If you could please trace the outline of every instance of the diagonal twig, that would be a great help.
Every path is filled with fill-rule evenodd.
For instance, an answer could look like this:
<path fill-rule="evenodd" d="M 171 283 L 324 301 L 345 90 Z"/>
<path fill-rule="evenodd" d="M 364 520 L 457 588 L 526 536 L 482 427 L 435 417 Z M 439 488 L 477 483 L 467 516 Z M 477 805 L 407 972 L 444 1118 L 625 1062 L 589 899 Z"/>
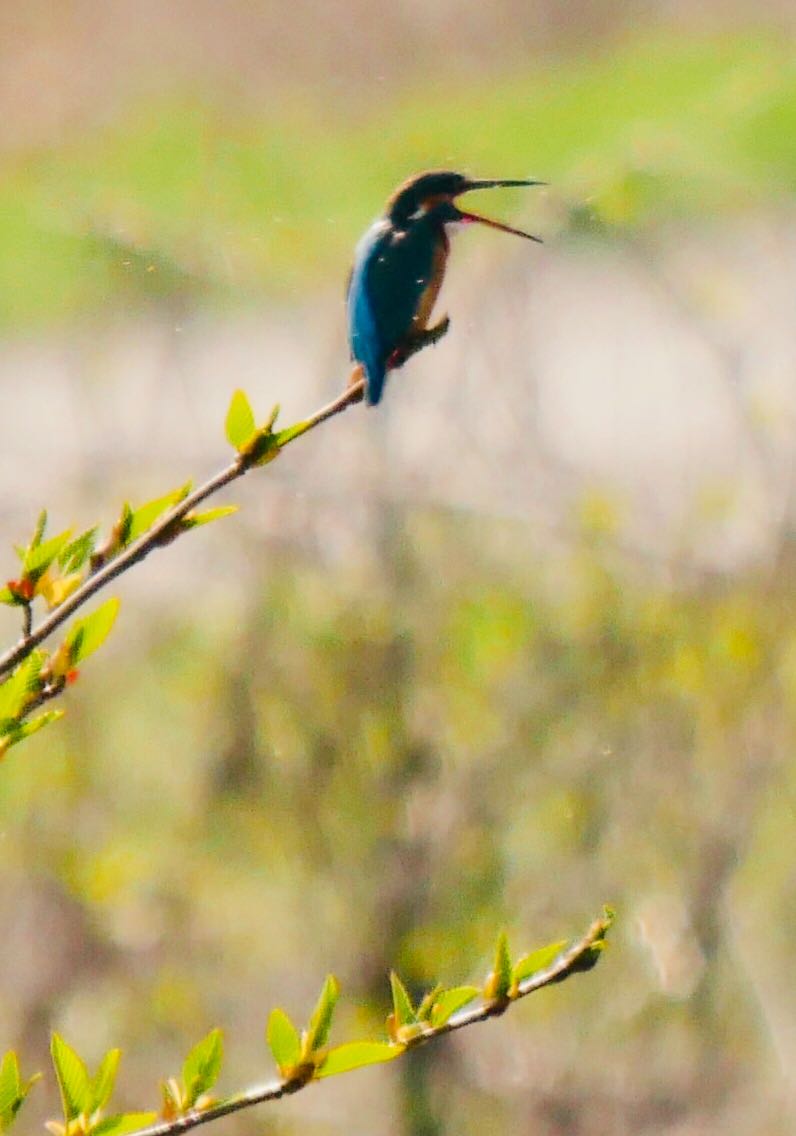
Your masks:
<path fill-rule="evenodd" d="M 147 556 L 157 547 L 162 547 L 179 533 L 178 523 L 209 497 L 255 468 L 256 463 L 245 454 L 238 454 L 235 460 L 165 512 L 150 529 L 120 553 L 88 576 L 84 583 L 35 627 L 26 626 L 22 638 L 0 657 L 0 677 L 10 672 L 77 610 L 105 586 Z M 280 432 L 285 436 L 278 446 L 279 450 L 363 398 L 364 382 L 359 380 L 346 388 L 336 399 L 322 407 L 308 418 Z"/>

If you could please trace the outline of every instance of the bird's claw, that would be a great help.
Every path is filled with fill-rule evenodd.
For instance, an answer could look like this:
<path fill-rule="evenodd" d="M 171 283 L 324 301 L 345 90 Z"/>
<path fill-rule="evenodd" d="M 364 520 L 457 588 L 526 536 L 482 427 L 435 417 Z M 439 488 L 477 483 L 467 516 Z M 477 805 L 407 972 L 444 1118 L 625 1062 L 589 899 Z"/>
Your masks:
<path fill-rule="evenodd" d="M 450 318 L 446 313 L 437 324 L 430 328 L 425 333 L 425 340 L 422 346 L 432 345 L 439 341 L 448 331 L 450 327 Z"/>
<path fill-rule="evenodd" d="M 447 332 L 450 326 L 450 319 L 446 314 L 433 327 L 414 330 L 407 338 L 405 342 L 394 352 L 390 362 L 392 368 L 400 367 L 412 356 L 426 347 L 435 345 Z"/>

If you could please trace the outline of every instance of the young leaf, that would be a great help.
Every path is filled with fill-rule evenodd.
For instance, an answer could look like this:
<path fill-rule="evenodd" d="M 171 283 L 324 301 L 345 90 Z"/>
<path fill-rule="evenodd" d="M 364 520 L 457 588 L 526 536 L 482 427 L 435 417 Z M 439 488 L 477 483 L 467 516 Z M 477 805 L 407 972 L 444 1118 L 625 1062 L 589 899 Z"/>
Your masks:
<path fill-rule="evenodd" d="M 26 1082 L 21 1081 L 17 1056 L 14 1051 L 7 1051 L 0 1063 L 0 1133 L 5 1133 L 9 1129 L 26 1098 L 33 1084 L 41 1078 L 41 1074 L 37 1073 Z"/>
<path fill-rule="evenodd" d="M 274 436 L 276 445 L 280 448 L 292 441 L 296 437 L 300 436 L 308 430 L 312 424 L 312 420 L 303 420 L 277 432 Z"/>
<path fill-rule="evenodd" d="M 484 990 L 485 997 L 496 1002 L 502 1002 L 508 998 L 512 982 L 512 966 L 507 936 L 505 931 L 501 931 L 496 942 L 493 970 L 487 979 Z"/>
<path fill-rule="evenodd" d="M 39 514 L 30 547 L 38 546 L 42 540 L 47 527 L 48 515 L 46 509 L 42 509 Z"/>
<path fill-rule="evenodd" d="M 111 598 L 89 615 L 73 624 L 67 635 L 66 641 L 70 668 L 76 666 L 100 647 L 108 635 L 117 616 L 120 604 L 118 598 Z"/>
<path fill-rule="evenodd" d="M 80 571 L 89 559 L 94 549 L 98 530 L 96 526 L 84 532 L 67 544 L 59 554 L 58 563 L 64 573 L 68 574 Z"/>
<path fill-rule="evenodd" d="M 40 690 L 40 673 L 45 660 L 45 653 L 40 650 L 35 650 L 23 661 L 6 681 L 0 685 L 0 732 L 2 732 L 4 723 L 17 721 L 30 701 Z"/>
<path fill-rule="evenodd" d="M 108 1117 L 91 1128 L 91 1136 L 124 1136 L 150 1126 L 157 1118 L 157 1112 L 132 1112 Z"/>
<path fill-rule="evenodd" d="M 233 514 L 238 511 L 238 506 L 233 505 L 217 507 L 200 513 L 190 513 L 181 519 L 181 527 L 186 530 L 200 526 Z"/>
<path fill-rule="evenodd" d="M 171 1121 L 183 1113 L 183 1097 L 182 1088 L 173 1077 L 161 1082 L 161 1087 L 163 1103 L 161 1113 L 163 1120 Z"/>
<path fill-rule="evenodd" d="M 120 548 L 124 548 L 130 541 L 130 533 L 134 514 L 131 506 L 128 502 L 124 502 L 121 513 L 112 530 L 111 546 L 111 550 L 115 552 Z"/>
<path fill-rule="evenodd" d="M 103 1058 L 90 1085 L 90 1103 L 87 1111 L 92 1114 L 106 1107 L 113 1093 L 116 1077 L 121 1056 L 121 1049 L 115 1048 L 108 1051 Z"/>
<path fill-rule="evenodd" d="M 60 1091 L 64 1115 L 67 1124 L 90 1107 L 90 1084 L 88 1072 L 85 1064 L 75 1051 L 67 1044 L 59 1034 L 53 1033 L 51 1043 L 51 1055 Z"/>
<path fill-rule="evenodd" d="M 19 1096 L 20 1090 L 20 1081 L 18 1061 L 16 1053 L 10 1050 L 4 1054 L 0 1067 L 0 1129 L 2 1125 L 2 1116 L 11 1109 Z"/>
<path fill-rule="evenodd" d="M 256 430 L 255 420 L 253 411 L 245 392 L 239 389 L 233 392 L 226 418 L 225 429 L 227 440 L 238 452 L 242 452 Z"/>
<path fill-rule="evenodd" d="M 433 1007 L 443 989 L 442 983 L 438 984 L 426 992 L 417 1008 L 416 1015 L 417 1019 L 422 1022 L 429 1021 Z"/>
<path fill-rule="evenodd" d="M 214 1029 L 191 1050 L 183 1065 L 182 1074 L 184 1089 L 184 1104 L 186 1108 L 192 1108 L 200 1097 L 212 1088 L 219 1075 L 223 1058 L 223 1042 L 221 1029 Z"/>
<path fill-rule="evenodd" d="M 404 985 L 396 972 L 392 970 L 390 978 L 393 1002 L 394 1020 L 396 1027 L 399 1027 L 416 1022 L 417 1016 L 409 995 Z"/>
<path fill-rule="evenodd" d="M 12 724 L 5 733 L 0 733 L 0 760 L 4 756 L 8 749 L 34 734 L 44 727 L 61 718 L 66 713 L 62 710 L 51 710 L 28 721 Z"/>
<path fill-rule="evenodd" d="M 344 1044 L 330 1050 L 314 1075 L 316 1079 L 337 1075 L 355 1069 L 392 1060 L 404 1053 L 404 1046 L 383 1042 L 364 1041 Z"/>
<path fill-rule="evenodd" d="M 151 528 L 160 517 L 170 508 L 183 500 L 191 490 L 192 483 L 188 482 L 184 485 L 159 498 L 150 501 L 139 507 L 132 512 L 124 544 L 129 544 Z"/>
<path fill-rule="evenodd" d="M 35 594 L 43 597 L 49 610 L 56 608 L 78 588 L 83 581 L 83 573 L 75 572 L 68 575 L 57 575 L 50 567 L 40 578 L 35 588 Z"/>
<path fill-rule="evenodd" d="M 71 535 L 71 530 L 66 530 L 60 534 L 42 543 L 32 545 L 27 549 L 23 558 L 22 569 L 24 577 L 36 582 L 66 546 Z"/>
<path fill-rule="evenodd" d="M 334 975 L 327 975 L 319 997 L 309 1023 L 302 1045 L 302 1057 L 308 1059 L 317 1051 L 323 1048 L 327 1042 L 335 1006 L 339 996 L 339 985 Z"/>
<path fill-rule="evenodd" d="M 240 452 L 245 456 L 250 464 L 257 466 L 265 465 L 279 456 L 280 448 L 277 435 L 272 432 L 269 426 L 258 429 L 244 446 Z"/>
<path fill-rule="evenodd" d="M 269 1017 L 266 1035 L 267 1042 L 281 1075 L 286 1076 L 299 1063 L 301 1054 L 301 1041 L 297 1030 L 290 1018 L 283 1010 L 277 1008 L 272 1010 Z"/>
<path fill-rule="evenodd" d="M 436 1028 L 445 1024 L 453 1014 L 468 1004 L 482 992 L 478 988 L 473 986 L 461 986 L 442 991 L 438 996 L 431 1011 L 430 1020 L 432 1026 Z"/>
<path fill-rule="evenodd" d="M 567 945 L 567 940 L 562 940 L 538 949 L 520 958 L 515 965 L 513 971 L 513 979 L 516 984 L 550 966 Z"/>

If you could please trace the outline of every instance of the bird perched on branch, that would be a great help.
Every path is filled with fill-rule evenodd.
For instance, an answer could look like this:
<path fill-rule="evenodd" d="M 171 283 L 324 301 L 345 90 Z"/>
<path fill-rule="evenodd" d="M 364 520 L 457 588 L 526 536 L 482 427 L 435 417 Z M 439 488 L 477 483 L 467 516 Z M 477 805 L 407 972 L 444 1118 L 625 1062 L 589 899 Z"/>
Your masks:
<path fill-rule="evenodd" d="M 354 365 L 350 385 L 364 379 L 366 401 L 374 406 L 381 399 L 387 372 L 401 367 L 413 353 L 437 342 L 447 332 L 450 322 L 447 315 L 429 327 L 432 310 L 443 280 L 449 249 L 448 225 L 478 223 L 538 242 L 538 237 L 460 208 L 455 201 L 460 195 L 476 189 L 542 185 L 539 181 L 508 179 L 475 179 L 450 171 L 431 171 L 415 176 L 398 188 L 388 202 L 385 214 L 370 227 L 357 245 L 347 298 L 350 348 Z"/>

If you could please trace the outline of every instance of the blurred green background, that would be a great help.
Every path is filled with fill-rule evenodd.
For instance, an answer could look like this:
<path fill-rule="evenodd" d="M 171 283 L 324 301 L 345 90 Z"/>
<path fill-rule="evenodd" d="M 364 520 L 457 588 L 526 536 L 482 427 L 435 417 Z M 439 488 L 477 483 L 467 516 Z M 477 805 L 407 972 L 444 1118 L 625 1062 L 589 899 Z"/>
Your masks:
<path fill-rule="evenodd" d="M 158 1078 L 177 1072 L 187 1048 L 214 1024 L 226 1028 L 225 1091 L 267 1076 L 263 1026 L 272 1005 L 305 1015 L 328 969 L 344 983 L 336 1039 L 380 1032 L 392 965 L 416 988 L 482 977 L 497 928 L 506 925 L 517 951 L 580 931 L 608 900 L 621 915 L 600 968 L 407 1061 L 345 1077 L 218 1125 L 227 1132 L 625 1134 L 773 1136 L 793 1129 L 796 1005 L 790 955 L 796 911 L 796 659 L 793 461 L 796 450 L 796 50 L 788 7 L 717 0 L 702 7 L 603 3 L 372 4 L 45 1 L 0 9 L 0 377 L 4 396 L 0 503 L 8 560 L 45 504 L 58 528 L 113 520 L 124 497 L 138 502 L 222 464 L 222 414 L 233 388 L 243 384 L 263 415 L 278 400 L 288 417 L 314 409 L 346 381 L 342 289 L 355 241 L 398 181 L 427 166 L 546 179 L 550 190 L 491 195 L 485 209 L 545 235 L 540 253 L 488 234 L 457 239 L 444 300 L 454 319 L 450 337 L 394 377 L 380 411 L 351 410 L 236 489 L 242 513 L 157 554 L 118 585 L 124 607 L 113 638 L 67 696 L 68 718 L 11 753 L 0 769 L 0 844 L 6 915 L 0 953 L 0 1048 L 19 1047 L 25 1068 L 44 1067 L 51 1027 L 94 1063 L 111 1044 L 124 1046 L 119 1105 L 156 1105 Z M 22 1113 L 25 1132 L 58 1110 L 51 1076 Z"/>

